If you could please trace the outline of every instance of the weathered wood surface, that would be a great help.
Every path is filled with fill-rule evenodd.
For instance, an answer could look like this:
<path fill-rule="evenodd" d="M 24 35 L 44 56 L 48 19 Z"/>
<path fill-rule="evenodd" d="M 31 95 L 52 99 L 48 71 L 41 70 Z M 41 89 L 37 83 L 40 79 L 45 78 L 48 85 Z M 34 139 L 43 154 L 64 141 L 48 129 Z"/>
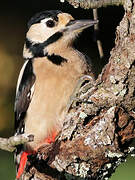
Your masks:
<path fill-rule="evenodd" d="M 123 5 L 125 1 L 126 0 L 61 0 L 59 1 L 64 2 L 66 1 L 73 6 L 75 7 L 73 8 L 77 8 L 80 7 L 86 9 L 90 9 L 90 8 L 94 9 L 102 7 L 112 6 L 116 5 L 115 6 Z"/>

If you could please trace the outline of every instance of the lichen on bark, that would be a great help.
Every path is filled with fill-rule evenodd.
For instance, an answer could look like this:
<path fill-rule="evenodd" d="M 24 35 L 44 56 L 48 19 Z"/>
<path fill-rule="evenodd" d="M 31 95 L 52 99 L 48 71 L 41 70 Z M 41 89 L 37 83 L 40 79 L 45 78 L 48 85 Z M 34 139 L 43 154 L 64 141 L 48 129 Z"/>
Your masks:
<path fill-rule="evenodd" d="M 75 7 L 76 8 L 80 7 L 86 9 L 90 9 L 90 8 L 94 9 L 102 7 L 111 6 L 118 5 L 116 6 L 123 5 L 125 0 L 59 0 L 62 2 L 66 2 L 64 1 L 70 2 L 68 3 Z"/>

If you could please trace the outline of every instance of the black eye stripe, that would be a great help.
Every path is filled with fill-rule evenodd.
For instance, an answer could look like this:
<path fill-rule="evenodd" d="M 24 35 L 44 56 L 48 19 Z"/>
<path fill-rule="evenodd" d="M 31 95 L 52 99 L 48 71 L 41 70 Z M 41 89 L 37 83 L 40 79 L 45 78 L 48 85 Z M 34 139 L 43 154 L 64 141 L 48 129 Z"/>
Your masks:
<path fill-rule="evenodd" d="M 51 27 L 50 28 L 55 26 L 55 22 L 52 20 L 48 20 L 46 23 L 47 27 Z"/>

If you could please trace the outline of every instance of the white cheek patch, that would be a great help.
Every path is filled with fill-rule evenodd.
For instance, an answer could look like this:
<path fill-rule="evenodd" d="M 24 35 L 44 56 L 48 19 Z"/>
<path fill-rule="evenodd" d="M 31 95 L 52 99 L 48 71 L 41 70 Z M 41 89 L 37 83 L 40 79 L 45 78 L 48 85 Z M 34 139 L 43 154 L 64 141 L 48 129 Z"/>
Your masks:
<path fill-rule="evenodd" d="M 45 29 L 46 29 L 45 25 L 41 24 L 42 23 L 38 23 L 33 25 L 32 25 L 27 33 L 27 35 L 26 35 L 29 40 L 30 40 L 35 44 L 36 43 L 40 43 L 44 42 L 45 39 L 46 41 L 45 37 L 44 33 L 45 35 Z"/>
<path fill-rule="evenodd" d="M 48 19 L 44 19 L 40 21 L 42 22 L 35 24 L 32 25 L 27 33 L 27 35 L 26 35 L 28 39 L 32 41 L 34 44 L 37 43 L 43 43 L 45 41 L 57 31 L 57 28 L 53 27 L 55 28 L 51 28 L 47 27 L 46 22 L 49 20 L 53 20 L 50 18 L 46 18 Z"/>

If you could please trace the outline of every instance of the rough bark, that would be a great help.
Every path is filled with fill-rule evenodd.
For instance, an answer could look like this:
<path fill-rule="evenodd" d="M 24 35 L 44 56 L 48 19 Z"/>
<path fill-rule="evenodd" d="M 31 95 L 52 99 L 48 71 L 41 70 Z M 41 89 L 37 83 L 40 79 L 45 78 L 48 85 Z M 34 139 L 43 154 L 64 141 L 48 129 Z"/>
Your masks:
<path fill-rule="evenodd" d="M 93 9 L 103 7 L 117 5 L 117 6 L 119 5 L 123 5 L 125 1 L 126 0 L 61 0 L 59 1 L 64 2 L 66 1 L 73 6 L 75 7 L 73 8 L 77 8 L 80 7 L 85 9 L 89 9 L 91 8 Z"/>
<path fill-rule="evenodd" d="M 127 156 L 134 148 L 129 148 L 130 144 L 135 136 L 135 4 L 134 6 L 135 0 L 127 0 L 124 6 L 125 10 L 125 14 L 116 31 L 115 47 L 112 49 L 108 64 L 106 65 L 96 81 L 95 84 L 91 84 L 89 81 L 85 81 L 78 93 L 79 100 L 75 101 L 65 119 L 65 123 L 61 132 L 55 143 L 47 147 L 41 147 L 36 155 L 29 155 L 27 166 L 21 179 L 26 180 L 26 179 L 41 180 L 54 180 L 77 179 L 81 180 L 86 179 L 98 180 L 107 179 L 115 170 L 118 165 L 125 160 Z"/>

